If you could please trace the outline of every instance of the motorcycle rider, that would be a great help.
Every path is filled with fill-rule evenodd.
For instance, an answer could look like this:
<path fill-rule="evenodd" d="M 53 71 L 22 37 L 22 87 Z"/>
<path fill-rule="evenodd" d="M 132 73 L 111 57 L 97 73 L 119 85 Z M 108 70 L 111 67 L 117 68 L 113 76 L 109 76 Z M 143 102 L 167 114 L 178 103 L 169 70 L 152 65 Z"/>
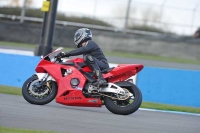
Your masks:
<path fill-rule="evenodd" d="M 74 39 L 75 44 L 77 48 L 78 49 L 73 50 L 69 52 L 62 52 L 57 56 L 64 57 L 75 56 L 84 54 L 83 55 L 84 61 L 85 64 L 89 66 L 90 69 L 94 72 L 97 77 L 97 82 L 93 83 L 93 85 L 97 87 L 101 86 L 105 86 L 107 85 L 107 81 L 103 78 L 101 71 L 101 70 L 109 68 L 109 65 L 107 60 L 101 49 L 92 39 L 92 32 L 87 28 L 80 28 L 75 32 Z"/>

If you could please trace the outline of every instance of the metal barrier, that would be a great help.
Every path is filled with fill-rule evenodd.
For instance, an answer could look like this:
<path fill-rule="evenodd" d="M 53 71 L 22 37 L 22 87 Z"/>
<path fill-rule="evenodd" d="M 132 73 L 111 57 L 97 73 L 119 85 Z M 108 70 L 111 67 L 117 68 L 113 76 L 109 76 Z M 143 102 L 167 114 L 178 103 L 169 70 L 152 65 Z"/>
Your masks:
<path fill-rule="evenodd" d="M 101 30 L 117 32 L 121 32 L 134 34 L 145 35 L 161 37 L 166 36 L 166 34 L 154 32 L 144 31 L 136 30 L 132 30 L 120 28 L 112 27 L 103 26 L 88 24 L 73 22 L 64 21 L 56 20 L 56 24 L 62 25 L 65 26 L 71 26 L 84 27 L 96 29 Z M 21 20 L 21 16 L 12 15 L 0 14 L 0 18 L 5 18 L 13 20 Z M 41 22 L 41 23 L 43 22 L 43 18 L 27 17 L 23 17 L 23 20 L 26 21 Z M 172 35 L 174 36 L 172 37 L 180 37 L 178 36 Z"/>

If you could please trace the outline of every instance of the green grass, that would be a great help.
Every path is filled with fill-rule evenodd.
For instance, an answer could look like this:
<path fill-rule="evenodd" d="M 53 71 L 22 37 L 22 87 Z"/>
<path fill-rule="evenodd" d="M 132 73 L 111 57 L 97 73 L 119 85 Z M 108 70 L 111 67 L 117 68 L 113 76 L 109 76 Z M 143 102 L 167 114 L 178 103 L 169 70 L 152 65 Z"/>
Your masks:
<path fill-rule="evenodd" d="M 36 45 L 32 44 L 20 43 L 10 42 L 0 41 L 0 46 L 7 46 L 16 47 L 29 48 L 35 48 Z"/>
<path fill-rule="evenodd" d="M 196 64 L 200 65 L 200 60 L 192 60 L 176 58 L 164 57 L 151 55 L 139 54 L 135 54 L 124 52 L 104 52 L 106 56 L 115 56 L 119 57 L 134 58 L 141 59 L 154 60 L 161 61 L 174 62 L 181 63 L 185 64 L 183 63 L 192 64 Z M 31 48 L 33 49 L 37 46 L 34 44 L 30 44 L 20 43 L 8 42 L 0 41 L 0 46 L 9 46 L 16 47 Z M 73 49 L 74 48 L 70 48 L 64 47 L 63 51 L 69 51 Z M 55 47 L 54 48 L 54 49 L 58 47 L 59 46 Z"/>
<path fill-rule="evenodd" d="M 26 129 L 12 128 L 11 128 L 0 126 L 0 133 L 57 133 L 59 132 L 46 131 L 32 130 Z"/>
<path fill-rule="evenodd" d="M 153 109 L 164 110 L 177 111 L 186 112 L 195 113 L 199 113 L 200 115 L 200 108 L 187 107 L 183 106 L 177 106 L 165 104 L 154 103 L 148 102 L 143 102 L 141 106 L 143 108 L 148 108 Z M 0 93 L 7 94 L 18 95 L 22 95 L 21 90 L 20 88 L 5 86 L 0 86 Z"/>
<path fill-rule="evenodd" d="M 0 93 L 7 94 L 18 95 L 22 95 L 22 90 L 20 88 L 8 86 L 0 86 Z"/>
<path fill-rule="evenodd" d="M 200 60 L 194 60 L 182 59 L 178 58 L 164 57 L 152 55 L 139 54 L 135 54 L 122 52 L 105 52 L 106 55 L 113 56 L 121 57 L 132 58 L 144 59 L 151 60 L 163 61 L 170 62 L 184 63 L 191 64 L 198 64 L 198 65 L 200 64 Z"/>
<path fill-rule="evenodd" d="M 26 48 L 35 49 L 36 45 L 34 44 L 19 43 L 12 42 L 8 42 L 0 41 L 0 46 L 3 46 L 16 47 L 14 48 L 19 47 Z M 69 48 L 63 47 L 64 48 L 63 51 L 68 51 L 73 50 L 73 48 Z M 59 47 L 60 46 L 55 46 L 57 47 L 52 47 L 55 49 Z"/>
<path fill-rule="evenodd" d="M 149 102 L 143 102 L 141 106 L 143 108 L 155 109 L 162 110 L 175 111 L 188 112 L 192 113 L 196 113 L 200 114 L 200 108 L 189 107 L 183 106 L 178 106 L 166 104 L 153 103 Z"/>
<path fill-rule="evenodd" d="M 57 20 L 73 22 L 75 22 L 89 24 L 99 25 L 103 26 L 107 26 L 112 27 L 112 25 L 108 23 L 98 19 L 87 17 L 78 17 L 70 15 L 71 16 L 66 16 L 65 13 L 59 12 L 58 10 L 56 17 Z M 13 15 L 20 16 L 21 12 L 21 8 L 17 7 L 18 8 L 14 7 L 0 7 L 0 13 L 2 14 Z M 41 11 L 41 9 L 31 8 L 27 8 L 26 11 L 26 16 L 29 17 L 43 18 L 44 12 Z M 11 19 L 0 18 L 3 20 L 9 20 Z M 34 23 L 32 20 L 31 23 Z"/>

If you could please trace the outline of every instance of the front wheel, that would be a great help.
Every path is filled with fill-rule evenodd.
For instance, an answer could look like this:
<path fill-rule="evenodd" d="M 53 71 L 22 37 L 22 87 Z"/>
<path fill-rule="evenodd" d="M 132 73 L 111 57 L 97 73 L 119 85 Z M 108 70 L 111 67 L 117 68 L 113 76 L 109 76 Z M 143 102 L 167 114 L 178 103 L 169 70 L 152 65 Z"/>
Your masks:
<path fill-rule="evenodd" d="M 115 83 L 122 88 L 127 91 L 128 90 L 131 95 L 128 99 L 124 100 L 119 100 L 113 99 L 109 97 L 104 97 L 104 103 L 107 109 L 111 112 L 115 114 L 126 115 L 132 114 L 133 113 L 138 110 L 138 109 L 141 105 L 142 101 L 142 96 L 141 92 L 137 86 L 129 82 L 123 82 L 123 84 L 121 83 Z"/>
<path fill-rule="evenodd" d="M 32 104 L 43 105 L 48 103 L 52 101 L 55 97 L 57 93 L 57 86 L 56 82 L 52 81 L 47 81 L 46 84 L 42 85 L 41 87 L 37 87 L 37 86 L 40 82 L 40 81 L 36 75 L 33 75 L 33 76 L 26 80 L 23 85 L 22 90 L 22 94 L 25 100 L 30 103 Z"/>

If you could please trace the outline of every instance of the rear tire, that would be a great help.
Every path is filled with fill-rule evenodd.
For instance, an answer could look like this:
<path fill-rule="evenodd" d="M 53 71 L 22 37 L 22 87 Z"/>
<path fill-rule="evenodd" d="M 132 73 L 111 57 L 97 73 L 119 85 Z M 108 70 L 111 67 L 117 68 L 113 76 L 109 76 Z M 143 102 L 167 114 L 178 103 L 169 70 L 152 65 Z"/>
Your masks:
<path fill-rule="evenodd" d="M 51 86 L 51 92 L 47 92 L 49 93 L 43 97 L 39 98 L 41 97 L 36 97 L 32 94 L 30 92 L 29 88 L 32 82 L 38 80 L 38 77 L 35 75 L 33 75 L 33 76 L 27 79 L 23 85 L 22 90 L 22 94 L 25 100 L 30 103 L 33 104 L 39 105 L 43 105 L 48 103 L 52 101 L 55 97 L 57 93 L 57 86 L 56 82 L 52 81 L 51 81 L 50 85 L 51 83 L 50 88 Z"/>
<path fill-rule="evenodd" d="M 130 85 L 126 86 L 121 86 L 119 85 L 120 87 L 125 88 L 131 93 L 134 95 L 134 101 L 130 104 L 129 104 L 126 106 L 121 106 L 116 104 L 112 99 L 108 97 L 104 97 L 104 103 L 107 109 L 111 112 L 115 114 L 126 115 L 132 114 L 133 113 L 138 110 L 141 105 L 142 101 L 142 96 L 141 92 L 137 86 L 129 82 L 127 82 L 125 83 Z"/>

